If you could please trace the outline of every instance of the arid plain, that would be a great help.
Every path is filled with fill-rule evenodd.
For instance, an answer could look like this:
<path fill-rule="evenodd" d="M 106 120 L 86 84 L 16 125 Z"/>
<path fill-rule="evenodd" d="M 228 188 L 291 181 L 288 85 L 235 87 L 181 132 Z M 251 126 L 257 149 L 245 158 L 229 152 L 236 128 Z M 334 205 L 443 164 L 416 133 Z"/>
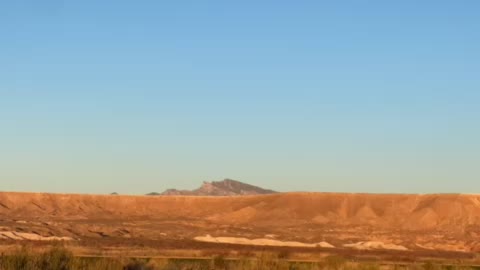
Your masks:
<path fill-rule="evenodd" d="M 423 257 L 476 259 L 474 254 L 480 250 L 480 195 L 438 194 L 424 195 L 312 193 L 278 193 L 263 195 L 229 196 L 145 196 L 20 193 L 2 192 L 0 196 L 0 246 L 4 251 L 26 243 L 40 247 L 61 241 L 78 255 L 106 256 L 124 253 L 134 256 L 200 257 L 217 252 L 231 256 L 241 256 L 252 252 L 270 250 L 295 254 L 300 258 L 308 259 L 310 254 L 341 254 L 354 257 L 377 256 L 399 259 Z"/>

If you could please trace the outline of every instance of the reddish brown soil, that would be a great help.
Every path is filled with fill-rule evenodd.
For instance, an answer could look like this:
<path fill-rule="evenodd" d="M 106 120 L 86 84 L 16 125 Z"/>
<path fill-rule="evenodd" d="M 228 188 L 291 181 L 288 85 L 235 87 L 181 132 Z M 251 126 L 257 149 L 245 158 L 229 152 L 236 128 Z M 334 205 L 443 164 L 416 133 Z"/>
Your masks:
<path fill-rule="evenodd" d="M 228 197 L 159 196 L 126 196 L 25 193 L 0 193 L 0 231 L 34 233 L 43 236 L 71 237 L 75 239 L 69 245 L 99 250 L 138 248 L 146 250 L 216 250 L 221 249 L 242 251 L 245 247 L 235 245 L 194 242 L 193 237 L 204 235 L 257 238 L 273 237 L 278 240 L 314 243 L 325 241 L 337 247 L 334 252 L 353 254 L 395 254 L 408 257 L 413 253 L 437 257 L 468 257 L 470 252 L 480 251 L 480 195 L 402 195 L 307 193 L 284 193 L 268 195 Z M 376 241 L 404 246 L 409 251 L 360 251 L 345 249 L 342 245 L 362 241 Z M 4 246 L 22 242 L 23 240 L 0 239 Z M 315 249 L 296 248 L 288 251 L 321 252 Z M 261 250 L 265 247 L 248 247 L 248 250 Z M 282 247 L 269 247 L 275 250 Z"/>

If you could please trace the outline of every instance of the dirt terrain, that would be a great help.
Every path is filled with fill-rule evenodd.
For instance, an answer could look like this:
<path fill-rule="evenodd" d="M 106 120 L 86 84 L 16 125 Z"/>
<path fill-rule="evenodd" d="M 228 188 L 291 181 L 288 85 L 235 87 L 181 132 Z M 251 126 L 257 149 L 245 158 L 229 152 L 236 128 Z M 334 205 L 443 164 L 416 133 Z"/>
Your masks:
<path fill-rule="evenodd" d="M 25 242 L 44 242 L 62 240 L 80 248 L 94 247 L 98 249 L 126 249 L 130 246 L 142 247 L 146 250 L 172 249 L 179 250 L 196 250 L 205 248 L 240 249 L 244 246 L 297 248 L 306 252 L 310 249 L 318 249 L 345 252 L 371 251 L 386 252 L 460 252 L 455 255 L 480 251 L 480 195 L 411 195 L 311 193 L 277 193 L 268 195 L 203 197 L 199 196 L 141 196 L 26 193 L 0 193 L 0 245 L 9 246 Z"/>

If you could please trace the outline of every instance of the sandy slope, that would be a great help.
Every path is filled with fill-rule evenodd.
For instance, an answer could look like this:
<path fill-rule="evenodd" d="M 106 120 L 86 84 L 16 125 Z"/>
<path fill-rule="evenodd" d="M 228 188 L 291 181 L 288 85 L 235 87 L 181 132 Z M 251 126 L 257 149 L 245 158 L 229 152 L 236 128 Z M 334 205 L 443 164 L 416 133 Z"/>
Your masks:
<path fill-rule="evenodd" d="M 282 241 L 264 238 L 255 239 L 251 239 L 235 237 L 213 237 L 209 235 L 204 236 L 200 236 L 193 238 L 197 241 L 216 243 L 220 243 L 239 244 L 244 245 L 267 246 L 274 246 L 297 247 L 311 247 L 334 248 L 334 246 L 326 242 L 312 243 L 304 243 L 293 241 Z"/>
<path fill-rule="evenodd" d="M 23 193 L 0 193 L 0 231 L 31 233 L 44 237 L 99 238 L 125 238 L 152 239 L 177 238 L 192 239 L 199 236 L 210 234 L 215 237 L 232 237 L 252 239 L 259 239 L 268 234 L 278 235 L 279 240 L 306 243 L 328 242 L 335 246 L 361 248 L 360 241 L 376 248 L 383 246 L 370 243 L 381 243 L 386 247 L 401 246 L 410 249 L 422 247 L 462 250 L 478 249 L 480 233 L 480 195 L 402 195 L 311 193 L 284 193 L 268 195 L 231 197 L 147 196 L 123 196 Z"/>

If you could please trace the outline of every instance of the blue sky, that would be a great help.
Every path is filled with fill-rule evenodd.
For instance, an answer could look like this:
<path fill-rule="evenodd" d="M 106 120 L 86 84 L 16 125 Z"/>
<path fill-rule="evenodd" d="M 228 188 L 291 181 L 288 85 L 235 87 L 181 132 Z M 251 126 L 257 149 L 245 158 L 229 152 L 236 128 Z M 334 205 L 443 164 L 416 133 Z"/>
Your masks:
<path fill-rule="evenodd" d="M 480 135 L 480 2 L 472 1 L 268 1 L 31 1 L 3 1 L 0 8 L 0 190 L 90 193 L 118 193 L 140 194 L 172 187 L 193 188 L 205 180 L 235 179 L 282 191 L 405 192 L 454 192 L 479 193 Z"/>

